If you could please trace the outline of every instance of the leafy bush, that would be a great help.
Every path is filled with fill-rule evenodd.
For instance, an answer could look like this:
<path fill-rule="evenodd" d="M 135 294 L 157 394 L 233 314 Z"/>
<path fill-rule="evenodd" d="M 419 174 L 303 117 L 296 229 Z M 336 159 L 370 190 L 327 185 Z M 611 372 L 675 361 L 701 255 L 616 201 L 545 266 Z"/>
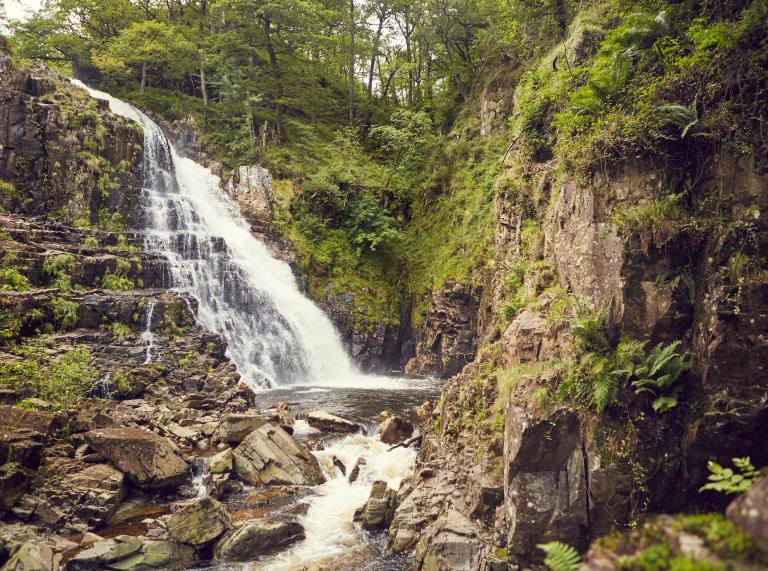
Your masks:
<path fill-rule="evenodd" d="M 352 242 L 360 249 L 366 249 L 374 253 L 379 246 L 397 241 L 401 236 L 400 232 L 395 228 L 393 219 L 385 210 L 380 207 L 377 200 L 369 194 L 365 194 L 359 199 L 353 202 L 350 207 L 347 225 L 351 229 Z"/>
<path fill-rule="evenodd" d="M 551 571 L 575 571 L 581 566 L 581 559 L 577 551 L 572 547 L 566 544 L 556 541 L 543 544 L 538 544 L 537 547 L 546 553 L 546 557 L 544 562 L 549 567 Z"/>
<path fill-rule="evenodd" d="M 114 322 L 108 326 L 113 335 L 117 340 L 122 340 L 130 333 L 131 329 L 128 325 L 120 322 Z"/>
<path fill-rule="evenodd" d="M 101 285 L 104 289 L 115 290 L 129 290 L 135 287 L 134 280 L 108 272 L 103 277 Z"/>
<path fill-rule="evenodd" d="M 701 492 L 710 490 L 724 493 L 728 495 L 742 493 L 748 491 L 760 475 L 761 471 L 757 469 L 752 465 L 750 457 L 745 457 L 741 458 L 733 458 L 732 460 L 736 470 L 729 468 L 725 468 L 713 461 L 708 461 L 708 467 L 710 474 L 708 478 L 709 482 L 700 488 Z"/>
<path fill-rule="evenodd" d="M 49 339 L 42 337 L 26 343 L 16 351 L 21 360 L 0 364 L 0 378 L 3 384 L 29 391 L 33 396 L 50 402 L 62 408 L 71 408 L 91 387 L 99 374 L 90 364 L 90 349 L 75 347 L 52 359 L 46 348 Z"/>
<path fill-rule="evenodd" d="M 132 267 L 131 261 L 123 258 L 116 258 L 114 271 L 107 271 L 103 277 L 101 282 L 102 288 L 113 290 L 127 290 L 135 288 L 137 285 L 133 280 L 127 277 Z"/>
<path fill-rule="evenodd" d="M 53 310 L 54 320 L 56 325 L 63 329 L 69 329 L 75 326 L 77 322 L 77 317 L 78 303 L 58 297 L 54 297 L 51 301 L 51 306 Z"/>
<path fill-rule="evenodd" d="M 624 338 L 620 341 L 615 350 L 605 349 L 601 351 L 586 351 L 567 361 L 564 368 L 565 373 L 557 388 L 556 394 L 561 401 L 570 400 L 579 403 L 583 403 L 595 410 L 598 414 L 616 402 L 620 385 L 631 377 L 635 362 L 642 353 L 642 342 Z"/>
<path fill-rule="evenodd" d="M 51 281 L 52 285 L 58 289 L 67 290 L 71 289 L 72 285 L 71 273 L 76 261 L 73 255 L 67 253 L 64 253 L 53 256 L 46 257 L 42 265 L 43 272 Z"/>
<path fill-rule="evenodd" d="M 639 237 L 641 249 L 647 254 L 651 245 L 661 247 L 677 236 L 691 222 L 680 204 L 681 195 L 673 194 L 663 198 L 648 200 L 630 208 L 616 208 L 612 211 L 610 220 L 625 234 L 634 234 Z"/>
<path fill-rule="evenodd" d="M 683 372 L 689 369 L 691 364 L 677 352 L 682 342 L 676 341 L 665 346 L 661 342 L 634 368 L 634 375 L 636 379 L 632 384 L 637 394 L 649 393 L 657 397 L 652 404 L 654 411 L 661 413 L 667 412 L 676 406 L 682 386 L 677 382 Z"/>
<path fill-rule="evenodd" d="M 25 291 L 29 289 L 29 280 L 20 272 L 18 268 L 12 266 L 8 267 L 0 268 L 0 291 Z"/>
<path fill-rule="evenodd" d="M 81 246 L 87 248 L 97 248 L 101 246 L 98 240 L 95 236 L 87 236 L 82 240 Z"/>
<path fill-rule="evenodd" d="M 111 212 L 106 208 L 103 207 L 99 209 L 98 216 L 98 227 L 103 230 L 114 232 L 122 232 L 125 228 L 125 224 L 120 213 L 116 211 Z"/>

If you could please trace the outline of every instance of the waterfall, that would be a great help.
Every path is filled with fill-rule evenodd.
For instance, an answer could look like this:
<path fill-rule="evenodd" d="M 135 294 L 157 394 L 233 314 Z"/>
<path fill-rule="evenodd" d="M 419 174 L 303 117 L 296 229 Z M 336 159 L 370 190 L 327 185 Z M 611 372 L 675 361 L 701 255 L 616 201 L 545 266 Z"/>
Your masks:
<path fill-rule="evenodd" d="M 141 334 L 141 343 L 146 346 L 146 354 L 144 363 L 146 364 L 151 363 L 152 355 L 152 351 L 154 348 L 154 334 L 151 328 L 153 320 L 153 316 L 156 303 L 156 299 L 150 299 L 148 302 L 146 322 L 145 330 Z"/>
<path fill-rule="evenodd" d="M 138 122 L 144 129 L 143 177 L 139 229 L 143 233 L 145 250 L 162 254 L 169 264 L 172 289 L 189 293 L 198 300 L 198 319 L 208 328 L 221 334 L 228 343 L 227 353 L 249 386 L 265 388 L 294 384 L 355 384 L 361 376 L 355 371 L 331 322 L 323 312 L 301 293 L 289 266 L 271 256 L 266 246 L 254 237 L 235 203 L 222 192 L 219 178 L 206 168 L 178 154 L 157 124 L 144 113 L 127 103 L 73 81 L 94 97 L 108 101 L 112 112 Z"/>

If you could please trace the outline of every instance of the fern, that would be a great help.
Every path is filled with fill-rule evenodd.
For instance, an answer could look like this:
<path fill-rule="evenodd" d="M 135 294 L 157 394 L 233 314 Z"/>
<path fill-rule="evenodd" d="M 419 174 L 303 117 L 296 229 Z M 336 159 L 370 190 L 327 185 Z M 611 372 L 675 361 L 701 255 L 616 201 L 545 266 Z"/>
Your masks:
<path fill-rule="evenodd" d="M 575 571 L 580 567 L 581 559 L 578 553 L 573 547 L 558 541 L 554 541 L 543 544 L 538 544 L 537 547 L 546 553 L 546 557 L 544 562 L 549 567 L 551 571 Z"/>
<path fill-rule="evenodd" d="M 676 341 L 666 346 L 662 343 L 658 344 L 644 360 L 635 368 L 634 373 L 636 379 L 632 384 L 635 389 L 635 393 L 639 395 L 648 393 L 657 397 L 652 404 L 652 408 L 659 413 L 667 412 L 677 405 L 679 394 L 683 388 L 677 382 L 682 373 L 690 368 L 690 362 L 684 359 L 678 352 L 681 342 Z"/>
<path fill-rule="evenodd" d="M 684 139 L 688 133 L 698 122 L 697 100 L 693 100 L 695 101 L 689 105 L 670 104 L 659 106 L 656 110 L 662 125 L 672 125 L 680 130 L 680 139 Z"/>
<path fill-rule="evenodd" d="M 730 494 L 742 493 L 748 491 L 762 472 L 752 465 L 750 457 L 744 457 L 742 458 L 733 458 L 732 461 L 738 472 L 730 468 L 725 468 L 713 461 L 708 461 L 708 467 L 710 474 L 708 478 L 709 483 L 700 488 L 700 492 L 711 490 Z"/>

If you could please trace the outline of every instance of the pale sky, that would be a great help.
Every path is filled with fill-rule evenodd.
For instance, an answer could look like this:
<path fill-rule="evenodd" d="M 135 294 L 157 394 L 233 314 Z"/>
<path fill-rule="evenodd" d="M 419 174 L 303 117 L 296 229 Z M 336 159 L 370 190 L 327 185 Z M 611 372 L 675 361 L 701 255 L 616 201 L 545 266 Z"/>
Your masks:
<path fill-rule="evenodd" d="M 23 19 L 27 11 L 36 10 L 42 6 L 42 0 L 5 0 L 4 2 L 6 10 L 6 14 L 9 19 L 14 20 Z"/>

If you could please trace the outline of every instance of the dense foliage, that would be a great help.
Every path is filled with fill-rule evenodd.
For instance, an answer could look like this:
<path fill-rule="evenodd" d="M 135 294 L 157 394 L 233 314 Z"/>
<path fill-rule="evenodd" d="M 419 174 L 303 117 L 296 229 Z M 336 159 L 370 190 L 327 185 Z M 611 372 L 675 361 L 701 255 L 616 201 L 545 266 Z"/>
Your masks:
<path fill-rule="evenodd" d="M 373 318 L 396 320 L 402 290 L 415 300 L 416 323 L 431 291 L 447 280 L 479 281 L 493 259 L 493 205 L 496 195 L 519 195 L 531 215 L 541 192 L 522 164 L 558 158 L 562 169 L 586 175 L 609 162 L 649 154 L 672 157 L 712 154 L 713 144 L 766 157 L 766 85 L 768 4 L 765 0 L 687 1 L 565 0 L 364 0 L 167 0 L 52 0 L 29 20 L 11 24 L 11 44 L 19 56 L 65 66 L 174 121 L 191 115 L 204 133 L 208 149 L 228 168 L 257 162 L 269 168 L 276 177 L 278 229 L 298 246 L 300 267 L 312 275 L 308 286 L 319 299 L 341 291 L 351 293 Z M 676 182 L 668 197 L 613 213 L 614 224 L 640 237 L 644 249 L 664 243 L 695 226 L 686 209 L 694 177 Z M 552 286 L 549 269 L 521 260 L 513 270 L 503 311 L 506 319 L 537 299 L 539 290 Z M 478 120 L 486 92 L 514 101 L 490 130 Z M 10 274 L 3 287 L 24 287 Z"/>

